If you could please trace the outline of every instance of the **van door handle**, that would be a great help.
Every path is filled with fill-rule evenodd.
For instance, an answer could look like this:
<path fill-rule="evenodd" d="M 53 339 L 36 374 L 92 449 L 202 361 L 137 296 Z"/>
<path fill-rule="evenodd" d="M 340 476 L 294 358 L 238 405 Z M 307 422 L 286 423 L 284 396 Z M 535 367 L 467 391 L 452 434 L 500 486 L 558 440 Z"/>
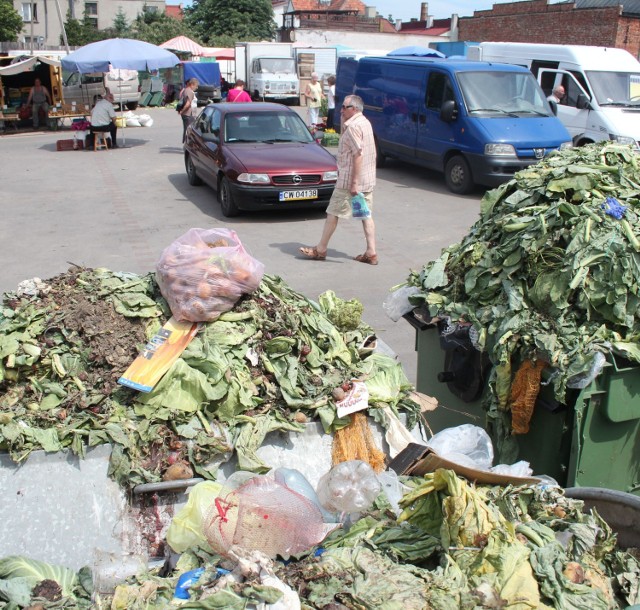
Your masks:
<path fill-rule="evenodd" d="M 411 115 L 411 120 L 414 122 L 419 122 L 423 124 L 427 123 L 426 122 L 426 115 L 423 114 L 413 113 Z"/>
<path fill-rule="evenodd" d="M 419 117 L 419 121 L 421 124 L 425 124 L 426 122 L 426 115 L 422 114 Z"/>

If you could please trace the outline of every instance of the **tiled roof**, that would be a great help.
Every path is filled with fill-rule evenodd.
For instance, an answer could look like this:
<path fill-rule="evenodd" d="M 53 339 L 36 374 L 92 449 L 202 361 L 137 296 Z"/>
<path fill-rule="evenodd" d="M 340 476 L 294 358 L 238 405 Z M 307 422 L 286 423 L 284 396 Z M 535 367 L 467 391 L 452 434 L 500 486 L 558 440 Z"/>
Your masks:
<path fill-rule="evenodd" d="M 294 11 L 317 11 L 321 12 L 329 10 L 333 11 L 337 10 L 354 12 L 353 11 L 364 14 L 366 5 L 360 0 L 332 0 L 329 2 L 323 2 L 319 0 L 290 0 Z"/>

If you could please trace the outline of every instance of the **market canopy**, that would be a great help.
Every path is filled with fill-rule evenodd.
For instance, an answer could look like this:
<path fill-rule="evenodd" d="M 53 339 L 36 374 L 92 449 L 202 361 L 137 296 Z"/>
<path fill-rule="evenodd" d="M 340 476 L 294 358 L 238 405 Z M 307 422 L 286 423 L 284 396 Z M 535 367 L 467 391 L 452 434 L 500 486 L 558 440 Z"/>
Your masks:
<path fill-rule="evenodd" d="M 180 52 L 189 53 L 194 56 L 201 56 L 205 55 L 205 48 L 186 36 L 181 35 L 173 38 L 159 45 L 161 48 Z"/>
<path fill-rule="evenodd" d="M 204 47 L 204 57 L 214 57 L 218 60 L 235 60 L 235 48 L 224 48 Z"/>
<path fill-rule="evenodd" d="M 6 76 L 15 75 L 20 73 L 34 70 L 35 65 L 39 62 L 45 63 L 54 66 L 59 66 L 61 65 L 60 61 L 54 59 L 36 56 L 25 59 L 21 56 L 16 59 L 15 63 L 12 63 L 7 66 L 0 68 L 0 76 Z"/>
<path fill-rule="evenodd" d="M 180 63 L 180 59 L 174 54 L 167 50 L 140 40 L 115 38 L 96 42 L 86 45 L 64 57 L 61 61 L 63 69 L 73 72 L 87 73 L 108 72 L 111 68 L 144 71 L 154 71 L 158 69 L 173 67 Z"/>

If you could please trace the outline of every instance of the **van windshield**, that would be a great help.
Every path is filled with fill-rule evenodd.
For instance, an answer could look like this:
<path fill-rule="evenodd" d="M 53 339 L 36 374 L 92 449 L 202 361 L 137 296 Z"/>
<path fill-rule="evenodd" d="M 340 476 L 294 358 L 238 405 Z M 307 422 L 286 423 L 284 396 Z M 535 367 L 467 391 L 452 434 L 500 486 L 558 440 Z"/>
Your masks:
<path fill-rule="evenodd" d="M 593 71 L 587 71 L 587 75 L 592 89 L 597 101 L 601 105 L 610 105 L 633 106 L 640 105 L 640 73 L 615 72 Z"/>
<path fill-rule="evenodd" d="M 457 77 L 468 112 L 477 115 L 504 116 L 525 116 L 529 115 L 552 116 L 552 113 L 542 91 L 531 73 L 498 71 L 476 71 L 458 73 Z"/>
<path fill-rule="evenodd" d="M 293 58 L 260 58 L 258 61 L 258 71 L 264 73 L 283 73 L 292 74 L 296 73 L 295 62 Z"/>

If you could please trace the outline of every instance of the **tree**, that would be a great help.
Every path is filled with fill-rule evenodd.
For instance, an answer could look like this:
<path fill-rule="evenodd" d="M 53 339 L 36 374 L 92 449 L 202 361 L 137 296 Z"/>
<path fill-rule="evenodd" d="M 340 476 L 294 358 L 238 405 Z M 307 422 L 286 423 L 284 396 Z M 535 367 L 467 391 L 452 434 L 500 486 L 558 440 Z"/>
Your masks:
<path fill-rule="evenodd" d="M 23 25 L 23 21 L 20 15 L 13 7 L 12 1 L 4 0 L 0 0 L 0 41 L 8 41 L 13 42 L 17 40 L 17 35 L 22 31 Z"/>
<path fill-rule="evenodd" d="M 177 36 L 184 35 L 190 35 L 187 24 L 182 21 L 172 18 L 163 13 L 159 13 L 155 14 L 150 11 L 143 11 L 132 24 L 132 37 L 141 40 L 158 45 Z"/>
<path fill-rule="evenodd" d="M 128 37 L 130 34 L 130 27 L 128 23 L 127 19 L 122 7 L 119 7 L 116 15 L 113 22 L 113 29 L 115 33 L 115 37 L 124 38 Z"/>
<path fill-rule="evenodd" d="M 194 34 L 204 41 L 206 45 L 211 46 L 213 41 L 223 36 L 231 36 L 234 41 L 273 40 L 276 28 L 271 0 L 194 0 L 193 5 L 185 9 L 185 20 Z"/>

